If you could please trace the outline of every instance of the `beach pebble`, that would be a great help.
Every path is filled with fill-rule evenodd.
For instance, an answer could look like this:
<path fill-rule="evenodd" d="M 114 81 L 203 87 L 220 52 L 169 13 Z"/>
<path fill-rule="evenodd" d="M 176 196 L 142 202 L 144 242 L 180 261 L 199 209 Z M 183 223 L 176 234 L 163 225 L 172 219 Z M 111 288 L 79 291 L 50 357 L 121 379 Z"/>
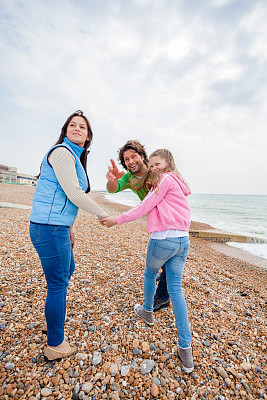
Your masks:
<path fill-rule="evenodd" d="M 155 346 L 154 343 L 151 343 L 150 346 L 150 351 L 154 351 L 155 350 Z"/>
<path fill-rule="evenodd" d="M 252 393 L 252 392 L 249 386 L 245 380 L 241 380 L 241 382 L 248 393 Z"/>
<path fill-rule="evenodd" d="M 251 370 L 252 366 L 251 367 L 251 363 L 247 362 L 243 363 L 240 364 L 240 365 L 243 371 L 247 372 L 247 371 Z"/>
<path fill-rule="evenodd" d="M 155 366 L 155 364 L 154 360 L 149 360 L 147 359 L 143 361 L 141 367 L 141 372 L 142 374 L 146 374 L 152 371 L 152 370 Z"/>
<path fill-rule="evenodd" d="M 95 365 L 100 364 L 102 361 L 102 356 L 100 352 L 96 351 L 93 353 L 92 364 Z"/>
<path fill-rule="evenodd" d="M 143 342 L 141 348 L 142 348 L 142 352 L 147 353 L 149 353 L 150 349 L 150 346 L 148 342 Z"/>
<path fill-rule="evenodd" d="M 228 378 L 228 375 L 224 368 L 220 367 L 217 367 L 216 370 L 219 375 L 223 378 L 225 379 Z"/>
<path fill-rule="evenodd" d="M 119 369 L 117 364 L 116 363 L 112 363 L 110 366 L 110 375 L 112 376 L 116 376 L 117 374 Z"/>
<path fill-rule="evenodd" d="M 152 383 L 157 385 L 158 387 L 160 384 L 160 380 L 156 377 L 152 377 L 151 380 Z"/>
<path fill-rule="evenodd" d="M 7 362 L 5 365 L 5 369 L 8 370 L 13 370 L 15 367 L 14 363 L 10 362 Z"/>
<path fill-rule="evenodd" d="M 117 383 L 112 383 L 110 387 L 112 391 L 114 391 L 119 392 L 121 389 L 119 384 Z"/>
<path fill-rule="evenodd" d="M 262 374 L 263 372 L 263 370 L 258 366 L 255 367 L 255 372 L 258 373 Z"/>
<path fill-rule="evenodd" d="M 87 382 L 83 384 L 81 389 L 82 389 L 83 392 L 87 394 L 90 393 L 90 392 L 93 388 L 93 384 L 91 382 Z"/>
<path fill-rule="evenodd" d="M 214 378 L 211 380 L 211 384 L 216 387 L 219 387 L 220 383 L 220 381 L 218 379 Z"/>
<path fill-rule="evenodd" d="M 47 397 L 51 395 L 52 394 L 52 390 L 48 388 L 43 388 L 41 391 L 41 396 L 43 397 Z"/>
<path fill-rule="evenodd" d="M 159 393 L 159 390 L 157 385 L 153 383 L 152 382 L 151 389 L 151 395 L 154 397 L 158 397 Z"/>
<path fill-rule="evenodd" d="M 88 355 L 84 353 L 78 353 L 74 356 L 79 360 L 82 360 L 83 361 L 87 359 L 88 357 Z"/>
<path fill-rule="evenodd" d="M 230 378 L 226 378 L 225 381 L 225 382 L 229 388 L 231 386 L 232 382 Z"/>
<path fill-rule="evenodd" d="M 137 356 L 142 354 L 141 350 L 136 347 L 136 348 L 133 349 L 133 354 Z"/>
<path fill-rule="evenodd" d="M 130 370 L 130 366 L 126 365 L 125 365 L 121 367 L 121 372 L 120 372 L 123 377 L 128 375 L 128 374 Z"/>
<path fill-rule="evenodd" d="M 93 378 L 95 382 L 101 380 L 103 377 L 103 373 L 102 372 L 98 372 L 94 377 L 95 378 Z"/>

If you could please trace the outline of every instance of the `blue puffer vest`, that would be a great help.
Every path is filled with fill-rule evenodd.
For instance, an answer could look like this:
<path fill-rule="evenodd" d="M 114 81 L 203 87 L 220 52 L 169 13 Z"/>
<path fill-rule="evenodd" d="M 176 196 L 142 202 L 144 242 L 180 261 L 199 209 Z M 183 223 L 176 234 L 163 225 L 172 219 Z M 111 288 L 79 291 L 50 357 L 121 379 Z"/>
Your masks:
<path fill-rule="evenodd" d="M 44 158 L 42 164 L 40 177 L 33 197 L 32 206 L 32 210 L 30 218 L 31 222 L 54 225 L 60 225 L 71 226 L 74 222 L 79 208 L 69 200 L 60 185 L 57 179 L 53 169 L 48 160 L 48 157 L 52 150 L 58 147 L 62 146 L 68 149 L 74 157 L 76 162 L 76 170 L 79 183 L 82 189 L 86 191 L 88 187 L 88 183 L 86 174 L 80 160 L 80 156 L 85 149 L 73 143 L 65 137 L 62 143 L 51 148 Z"/>

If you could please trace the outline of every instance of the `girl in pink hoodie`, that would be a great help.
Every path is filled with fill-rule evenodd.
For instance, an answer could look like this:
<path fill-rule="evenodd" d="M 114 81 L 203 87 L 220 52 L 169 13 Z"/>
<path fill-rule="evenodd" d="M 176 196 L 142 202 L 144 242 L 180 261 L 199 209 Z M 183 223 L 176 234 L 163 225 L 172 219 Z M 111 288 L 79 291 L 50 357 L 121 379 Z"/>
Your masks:
<path fill-rule="evenodd" d="M 108 217 L 101 219 L 101 223 L 108 227 L 118 224 L 118 225 L 135 220 L 147 214 L 148 231 L 151 235 L 148 245 L 144 278 L 144 296 L 143 305 L 138 304 L 134 305 L 134 312 L 150 326 L 154 325 L 153 308 L 153 302 L 156 285 L 156 277 L 160 268 L 165 264 L 168 291 L 173 304 L 178 337 L 178 354 L 182 361 L 183 369 L 188 373 L 193 371 L 193 360 L 191 344 L 191 334 L 189 325 L 187 308 L 182 289 L 182 276 L 185 263 L 189 250 L 189 228 L 191 220 L 190 211 L 187 196 L 191 193 L 190 189 L 177 171 L 173 157 L 170 151 L 166 149 L 160 149 L 153 152 L 149 158 L 150 168 L 149 174 L 145 182 L 149 192 L 145 199 L 135 207 L 117 217 Z"/>

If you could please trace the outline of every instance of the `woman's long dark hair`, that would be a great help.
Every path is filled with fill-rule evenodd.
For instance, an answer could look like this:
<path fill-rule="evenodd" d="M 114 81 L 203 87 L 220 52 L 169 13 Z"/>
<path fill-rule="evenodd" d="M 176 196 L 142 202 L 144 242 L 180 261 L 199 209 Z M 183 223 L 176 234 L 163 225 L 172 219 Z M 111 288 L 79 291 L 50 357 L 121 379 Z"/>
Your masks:
<path fill-rule="evenodd" d="M 84 146 L 84 150 L 80 158 L 80 160 L 82 164 L 85 171 L 88 183 L 88 187 L 86 191 L 86 193 L 90 192 L 90 184 L 87 172 L 87 157 L 89 152 L 89 148 L 91 144 L 93 136 L 93 134 L 89 120 L 87 118 L 81 110 L 77 110 L 67 118 L 61 130 L 61 133 L 55 145 L 61 144 L 66 136 L 68 126 L 73 117 L 78 116 L 82 117 L 86 122 L 88 130 L 88 138 L 85 142 Z"/>
<path fill-rule="evenodd" d="M 86 122 L 88 130 L 88 138 L 85 142 L 84 146 L 84 150 L 82 154 L 81 155 L 80 160 L 82 164 L 87 178 L 88 186 L 86 193 L 90 192 L 90 184 L 87 172 L 87 157 L 89 152 L 89 148 L 91 144 L 93 136 L 93 134 L 89 120 L 87 118 L 81 110 L 77 110 L 72 114 L 68 117 L 63 126 L 59 137 L 55 145 L 61 144 L 66 136 L 68 126 L 73 117 L 78 116 L 82 117 Z M 38 180 L 40 176 L 40 172 L 37 178 Z M 41 168 L 40 166 L 40 170 L 41 172 Z"/>

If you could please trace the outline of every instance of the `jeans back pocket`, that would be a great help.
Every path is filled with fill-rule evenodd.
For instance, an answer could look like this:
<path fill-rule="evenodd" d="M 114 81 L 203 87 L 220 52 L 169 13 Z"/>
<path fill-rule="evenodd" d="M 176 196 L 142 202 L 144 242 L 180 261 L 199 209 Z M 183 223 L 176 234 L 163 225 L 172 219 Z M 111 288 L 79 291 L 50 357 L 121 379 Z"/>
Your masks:
<path fill-rule="evenodd" d="M 157 259 L 162 260 L 166 260 L 173 256 L 174 250 L 174 248 L 169 248 L 171 247 L 164 246 L 164 244 L 160 244 L 156 243 L 153 248 L 152 253 L 153 256 Z"/>
<path fill-rule="evenodd" d="M 30 237 L 33 245 L 41 241 L 41 225 L 39 224 L 30 223 L 30 229 L 29 227 Z"/>

